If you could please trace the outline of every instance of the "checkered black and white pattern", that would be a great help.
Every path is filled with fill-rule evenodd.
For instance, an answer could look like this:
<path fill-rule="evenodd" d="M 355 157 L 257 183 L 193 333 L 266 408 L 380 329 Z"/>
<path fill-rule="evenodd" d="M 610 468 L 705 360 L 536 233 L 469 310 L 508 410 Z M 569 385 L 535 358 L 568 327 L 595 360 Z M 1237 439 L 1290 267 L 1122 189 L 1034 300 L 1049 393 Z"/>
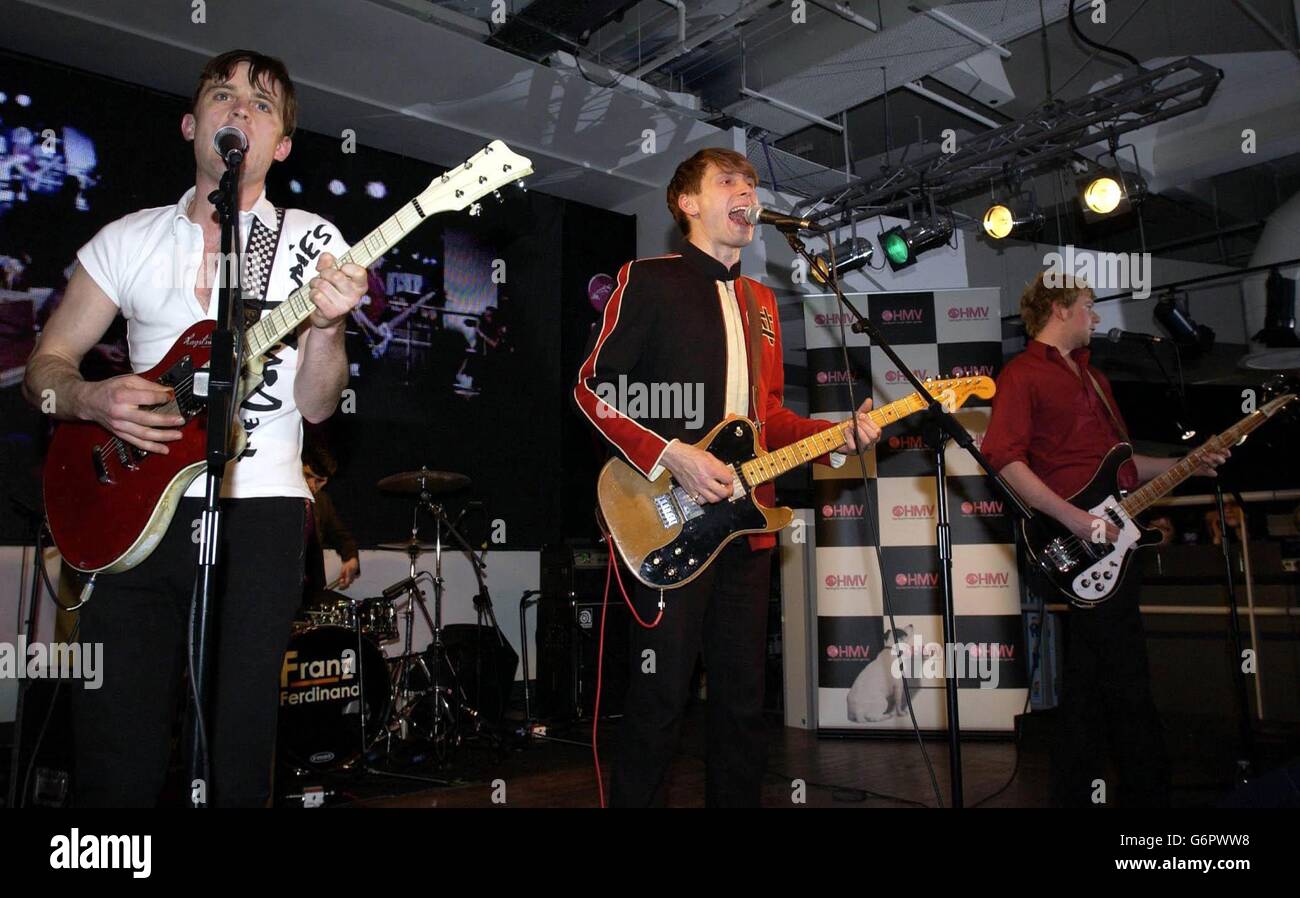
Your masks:
<path fill-rule="evenodd" d="M 246 327 L 256 322 L 265 308 L 266 291 L 277 243 L 277 234 L 282 226 L 283 209 L 276 209 L 277 229 L 273 231 L 264 226 L 259 218 L 254 217 L 252 226 L 245 250 L 244 265 L 241 282 L 244 288 L 245 302 L 244 311 Z"/>
<path fill-rule="evenodd" d="M 868 723 L 849 720 L 847 694 L 864 668 L 882 654 L 886 615 L 880 582 L 887 584 L 898 628 L 912 627 L 923 643 L 943 643 L 942 612 L 935 533 L 936 506 L 933 453 L 924 443 L 917 416 L 887 427 L 880 442 L 867 454 L 867 495 L 856 459 L 838 469 L 814 467 L 818 588 L 819 729 L 911 728 L 906 714 Z M 1009 730 L 1025 699 L 1024 645 L 1011 516 L 965 451 L 949 443 L 945 455 L 952 538 L 957 641 L 991 645 L 998 664 L 998 688 L 980 688 L 977 680 L 959 679 L 961 724 L 964 729 Z M 1001 362 L 1000 297 L 998 289 L 863 294 L 850 299 L 868 313 L 910 368 L 922 379 L 997 374 Z M 834 296 L 817 296 L 804 302 L 812 416 L 841 421 L 851 412 L 850 379 L 845 373 L 837 304 Z M 910 394 L 911 386 L 867 337 L 847 332 L 851 321 L 844 321 L 855 401 L 871 396 L 876 407 Z M 925 729 L 946 727 L 944 680 L 939 678 L 910 681 L 918 724 Z M 955 416 L 980 440 L 987 426 L 990 402 L 972 397 Z M 861 520 L 863 507 L 874 514 L 874 529 Z"/>

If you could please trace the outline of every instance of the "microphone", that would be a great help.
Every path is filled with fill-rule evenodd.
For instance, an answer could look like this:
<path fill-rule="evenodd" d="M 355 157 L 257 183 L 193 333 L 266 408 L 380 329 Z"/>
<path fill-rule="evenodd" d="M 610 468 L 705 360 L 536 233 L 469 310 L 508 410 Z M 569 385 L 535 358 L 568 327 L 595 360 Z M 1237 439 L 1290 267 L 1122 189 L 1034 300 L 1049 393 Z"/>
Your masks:
<path fill-rule="evenodd" d="M 388 601 L 392 601 L 402 594 L 415 589 L 419 576 L 415 577 L 408 577 L 382 590 L 383 597 Z"/>
<path fill-rule="evenodd" d="M 795 217 L 771 211 L 757 204 L 745 207 L 744 216 L 746 221 L 752 225 L 765 224 L 774 226 L 780 229 L 807 230 L 821 232 L 825 230 L 808 219 Z"/>
<path fill-rule="evenodd" d="M 1119 328 L 1112 328 L 1105 334 L 1105 338 L 1113 343 L 1118 343 L 1124 340 L 1128 340 L 1150 344 L 1159 344 L 1165 342 L 1165 338 L 1159 336 L 1148 334 L 1126 331 Z"/>
<path fill-rule="evenodd" d="M 221 128 L 215 133 L 213 140 L 214 149 L 221 156 L 228 166 L 240 165 L 248 148 L 248 140 L 243 131 L 236 127 L 228 125 Z"/>

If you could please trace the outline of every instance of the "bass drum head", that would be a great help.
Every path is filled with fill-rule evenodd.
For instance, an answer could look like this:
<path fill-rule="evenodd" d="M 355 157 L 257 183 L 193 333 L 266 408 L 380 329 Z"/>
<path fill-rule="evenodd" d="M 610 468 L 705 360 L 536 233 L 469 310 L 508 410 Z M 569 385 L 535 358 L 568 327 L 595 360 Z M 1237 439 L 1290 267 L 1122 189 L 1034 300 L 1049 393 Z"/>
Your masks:
<path fill-rule="evenodd" d="M 363 691 L 366 711 L 365 747 L 370 746 L 386 724 L 391 696 L 386 658 L 372 641 L 348 629 L 332 626 L 321 626 L 299 630 L 292 635 L 282 663 L 279 688 L 278 754 L 284 765 L 303 773 L 336 770 L 353 764 L 362 754 L 363 739 L 360 726 Z"/>

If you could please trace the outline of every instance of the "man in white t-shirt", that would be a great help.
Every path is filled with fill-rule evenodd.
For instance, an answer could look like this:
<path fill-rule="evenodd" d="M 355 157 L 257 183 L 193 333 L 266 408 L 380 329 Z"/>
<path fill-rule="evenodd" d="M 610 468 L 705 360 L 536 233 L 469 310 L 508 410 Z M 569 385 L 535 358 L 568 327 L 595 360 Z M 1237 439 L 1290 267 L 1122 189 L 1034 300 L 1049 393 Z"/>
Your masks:
<path fill-rule="evenodd" d="M 183 419 L 146 410 L 169 399 L 168 390 L 137 375 L 155 365 L 187 327 L 216 313 L 214 286 L 220 250 L 220 225 L 210 197 L 226 168 L 213 146 L 214 133 L 233 124 L 248 137 L 239 196 L 241 245 L 251 253 L 250 236 L 279 233 L 261 310 L 272 308 L 306 280 L 316 310 L 295 334 L 268 352 L 264 384 L 241 403 L 240 414 L 249 445 L 225 470 L 220 581 L 208 734 L 213 782 L 208 798 L 217 805 L 264 805 L 269 798 L 281 662 L 302 587 L 305 526 L 311 498 L 300 464 L 302 418 L 316 423 L 332 415 L 348 377 L 343 324 L 366 290 L 366 271 L 355 264 L 335 265 L 347 248 L 339 230 L 316 214 L 285 209 L 282 226 L 264 191 L 270 164 L 289 156 L 296 117 L 295 89 L 281 61 L 251 51 L 237 50 L 212 58 L 205 67 L 180 133 L 195 146 L 196 183 L 176 204 L 132 213 L 107 225 L 78 252 L 78 267 L 28 364 L 24 392 L 36 404 L 53 395 L 56 418 L 95 421 L 138 448 L 165 454 Z M 155 805 L 163 786 L 182 677 L 197 553 L 192 534 L 204 500 L 202 476 L 189 489 L 160 544 L 144 562 L 124 574 L 100 575 L 91 601 L 81 610 L 79 641 L 104 643 L 102 688 L 74 692 L 75 794 L 79 806 Z M 78 365 L 120 311 L 127 320 L 132 374 L 93 383 L 81 379 Z"/>

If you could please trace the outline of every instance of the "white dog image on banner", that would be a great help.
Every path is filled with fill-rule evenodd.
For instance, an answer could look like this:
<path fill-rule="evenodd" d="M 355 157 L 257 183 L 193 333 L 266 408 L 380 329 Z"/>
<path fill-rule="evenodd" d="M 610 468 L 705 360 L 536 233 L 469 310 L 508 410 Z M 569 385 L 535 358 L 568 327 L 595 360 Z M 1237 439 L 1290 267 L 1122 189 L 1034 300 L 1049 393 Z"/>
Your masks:
<path fill-rule="evenodd" d="M 914 644 L 912 638 L 914 627 L 909 624 L 905 629 L 885 629 L 883 646 L 879 655 L 865 666 L 855 679 L 847 695 L 848 719 L 854 722 L 877 722 L 893 716 L 905 716 L 908 712 L 908 693 L 904 687 L 904 678 L 895 675 L 895 668 L 908 669 Z M 909 691 L 916 688 L 914 680 L 906 684 Z"/>

